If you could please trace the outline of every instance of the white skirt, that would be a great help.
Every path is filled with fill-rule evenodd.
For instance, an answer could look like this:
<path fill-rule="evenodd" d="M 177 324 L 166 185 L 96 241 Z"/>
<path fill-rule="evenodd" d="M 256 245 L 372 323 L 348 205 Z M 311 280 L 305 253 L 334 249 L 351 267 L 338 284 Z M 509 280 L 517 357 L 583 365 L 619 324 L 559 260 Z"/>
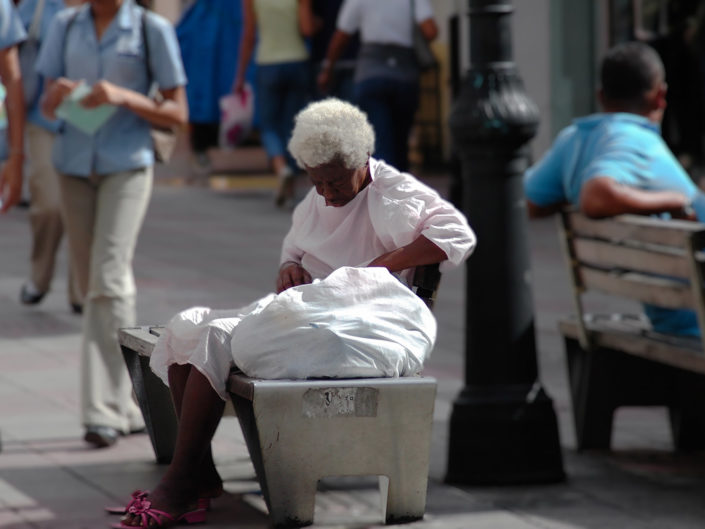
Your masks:
<path fill-rule="evenodd" d="M 226 310 L 214 310 L 203 307 L 192 308 L 178 314 L 171 320 L 154 348 L 150 362 L 151 369 L 168 385 L 168 367 L 172 364 L 191 364 L 204 374 L 221 398 L 227 400 L 226 381 L 233 364 L 250 377 L 274 379 L 388 377 L 414 375 L 420 371 L 435 342 L 436 322 L 430 311 L 419 298 L 384 268 L 360 268 L 344 267 L 333 272 L 326 279 L 289 289 L 278 295 L 271 294 L 243 308 Z"/>

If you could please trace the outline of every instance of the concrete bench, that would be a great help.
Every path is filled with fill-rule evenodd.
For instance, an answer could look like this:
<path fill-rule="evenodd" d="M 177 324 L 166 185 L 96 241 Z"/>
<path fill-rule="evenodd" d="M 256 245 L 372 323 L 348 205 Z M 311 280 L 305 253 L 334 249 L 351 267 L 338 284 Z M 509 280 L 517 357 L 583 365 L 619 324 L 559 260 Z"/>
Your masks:
<path fill-rule="evenodd" d="M 578 449 L 608 449 L 610 445 L 614 411 L 621 406 L 665 406 L 669 409 L 674 445 L 679 450 L 705 449 L 705 352 L 702 340 L 653 332 L 644 315 L 624 314 L 586 314 L 583 295 L 594 290 L 621 298 L 673 309 L 686 308 L 696 311 L 701 332 L 705 331 L 705 253 L 705 224 L 631 215 L 598 220 L 590 219 L 575 211 L 569 210 L 561 213 L 561 236 L 570 273 L 577 315 L 559 321 L 559 328 L 565 343 Z"/>
<path fill-rule="evenodd" d="M 228 387 L 272 521 L 275 526 L 304 526 L 313 522 L 317 482 L 324 477 L 371 475 L 382 476 L 380 487 L 384 516 L 387 523 L 399 523 L 422 519 L 425 509 L 431 435 L 436 387 L 436 380 L 426 377 L 307 380 L 255 380 L 233 372 L 230 377 Z"/>
<path fill-rule="evenodd" d="M 349 475 L 382 475 L 381 491 L 386 500 L 385 518 L 389 523 L 416 520 L 424 516 L 436 380 L 426 377 L 305 380 L 257 380 L 234 371 L 228 379 L 228 388 L 274 525 L 306 525 L 312 523 L 316 485 L 321 477 Z M 158 463 L 171 462 L 176 437 L 177 421 L 168 387 L 149 369 L 149 358 L 163 327 L 142 327 L 119 330 L 119 340 Z M 440 278 L 437 265 L 416 268 L 412 289 L 432 309 Z"/>

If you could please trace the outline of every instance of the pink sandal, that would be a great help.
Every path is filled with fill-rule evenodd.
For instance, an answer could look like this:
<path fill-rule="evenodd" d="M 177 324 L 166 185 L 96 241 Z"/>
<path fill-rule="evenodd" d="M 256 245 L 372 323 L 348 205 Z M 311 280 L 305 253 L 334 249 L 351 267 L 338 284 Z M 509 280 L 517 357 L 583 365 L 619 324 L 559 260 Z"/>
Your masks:
<path fill-rule="evenodd" d="M 131 501 L 128 509 L 128 513 L 139 517 L 140 524 L 135 526 L 131 525 L 125 525 L 122 521 L 118 524 L 110 524 L 113 529 L 121 529 L 159 527 L 166 528 L 178 524 L 189 524 L 204 523 L 206 520 L 206 510 L 201 508 L 190 511 L 176 517 L 164 511 L 151 508 L 151 501 L 142 496 L 138 496 Z M 149 522 L 153 522 L 151 526 Z"/>
<path fill-rule="evenodd" d="M 105 511 L 110 514 L 115 515 L 125 515 L 136 500 L 144 500 L 150 492 L 137 490 L 131 494 L 131 499 L 126 506 L 106 506 Z M 202 509 L 208 511 L 211 509 L 211 498 L 198 498 L 197 503 L 197 509 Z"/>

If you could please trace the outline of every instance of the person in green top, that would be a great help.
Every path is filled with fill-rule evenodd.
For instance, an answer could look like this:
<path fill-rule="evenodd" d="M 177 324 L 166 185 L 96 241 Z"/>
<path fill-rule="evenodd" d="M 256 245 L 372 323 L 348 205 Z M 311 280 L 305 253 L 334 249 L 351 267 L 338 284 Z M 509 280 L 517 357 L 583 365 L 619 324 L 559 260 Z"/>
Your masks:
<path fill-rule="evenodd" d="M 244 28 L 233 92 L 242 93 L 246 71 L 254 50 L 256 37 L 258 42 L 255 60 L 257 66 L 255 103 L 260 122 L 261 139 L 273 168 L 279 179 L 279 187 L 275 199 L 276 206 L 282 207 L 293 194 L 293 180 L 296 164 L 285 149 L 293 127 L 293 118 L 308 102 L 310 95 L 309 55 L 303 39 L 314 34 L 314 27 L 311 0 L 243 0 Z"/>

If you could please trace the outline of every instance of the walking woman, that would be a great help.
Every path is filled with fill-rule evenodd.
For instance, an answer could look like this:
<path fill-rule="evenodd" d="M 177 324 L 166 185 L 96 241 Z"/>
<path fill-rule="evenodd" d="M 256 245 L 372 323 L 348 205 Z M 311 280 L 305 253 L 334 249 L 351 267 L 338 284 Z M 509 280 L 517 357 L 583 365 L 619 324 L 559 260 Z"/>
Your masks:
<path fill-rule="evenodd" d="M 310 96 L 309 54 L 303 38 L 313 35 L 313 18 L 310 0 L 243 0 L 244 29 L 237 70 L 233 88 L 235 93 L 240 93 L 243 88 L 246 71 L 254 49 L 256 37 L 258 42 L 255 60 L 257 65 L 255 105 L 259 116 L 262 142 L 279 181 L 279 186 L 275 199 L 276 206 L 282 207 L 292 196 L 296 165 L 286 148 L 293 126 L 294 115 L 305 106 Z"/>
<path fill-rule="evenodd" d="M 117 328 L 135 325 L 135 284 L 132 268 L 133 253 L 151 193 L 154 158 L 149 126 L 173 126 L 187 123 L 188 113 L 184 87 L 186 80 L 173 27 L 165 19 L 145 11 L 132 0 L 90 0 L 77 9 L 61 11 L 54 19 L 40 53 L 37 69 L 46 80 L 42 103 L 42 111 L 51 119 L 69 95 L 80 89 L 87 93 L 79 99 L 81 109 L 70 109 L 53 146 L 53 161 L 60 176 L 61 191 L 72 262 L 76 268 L 79 285 L 85 298 L 82 355 L 82 421 L 85 428 L 85 440 L 96 448 L 113 445 L 120 435 L 142 429 L 144 425 L 140 412 L 133 400 L 131 386 L 117 340 Z M 153 84 L 157 85 L 161 96 L 158 101 L 148 95 Z M 113 109 L 112 113 L 100 127 L 94 122 Z"/>

